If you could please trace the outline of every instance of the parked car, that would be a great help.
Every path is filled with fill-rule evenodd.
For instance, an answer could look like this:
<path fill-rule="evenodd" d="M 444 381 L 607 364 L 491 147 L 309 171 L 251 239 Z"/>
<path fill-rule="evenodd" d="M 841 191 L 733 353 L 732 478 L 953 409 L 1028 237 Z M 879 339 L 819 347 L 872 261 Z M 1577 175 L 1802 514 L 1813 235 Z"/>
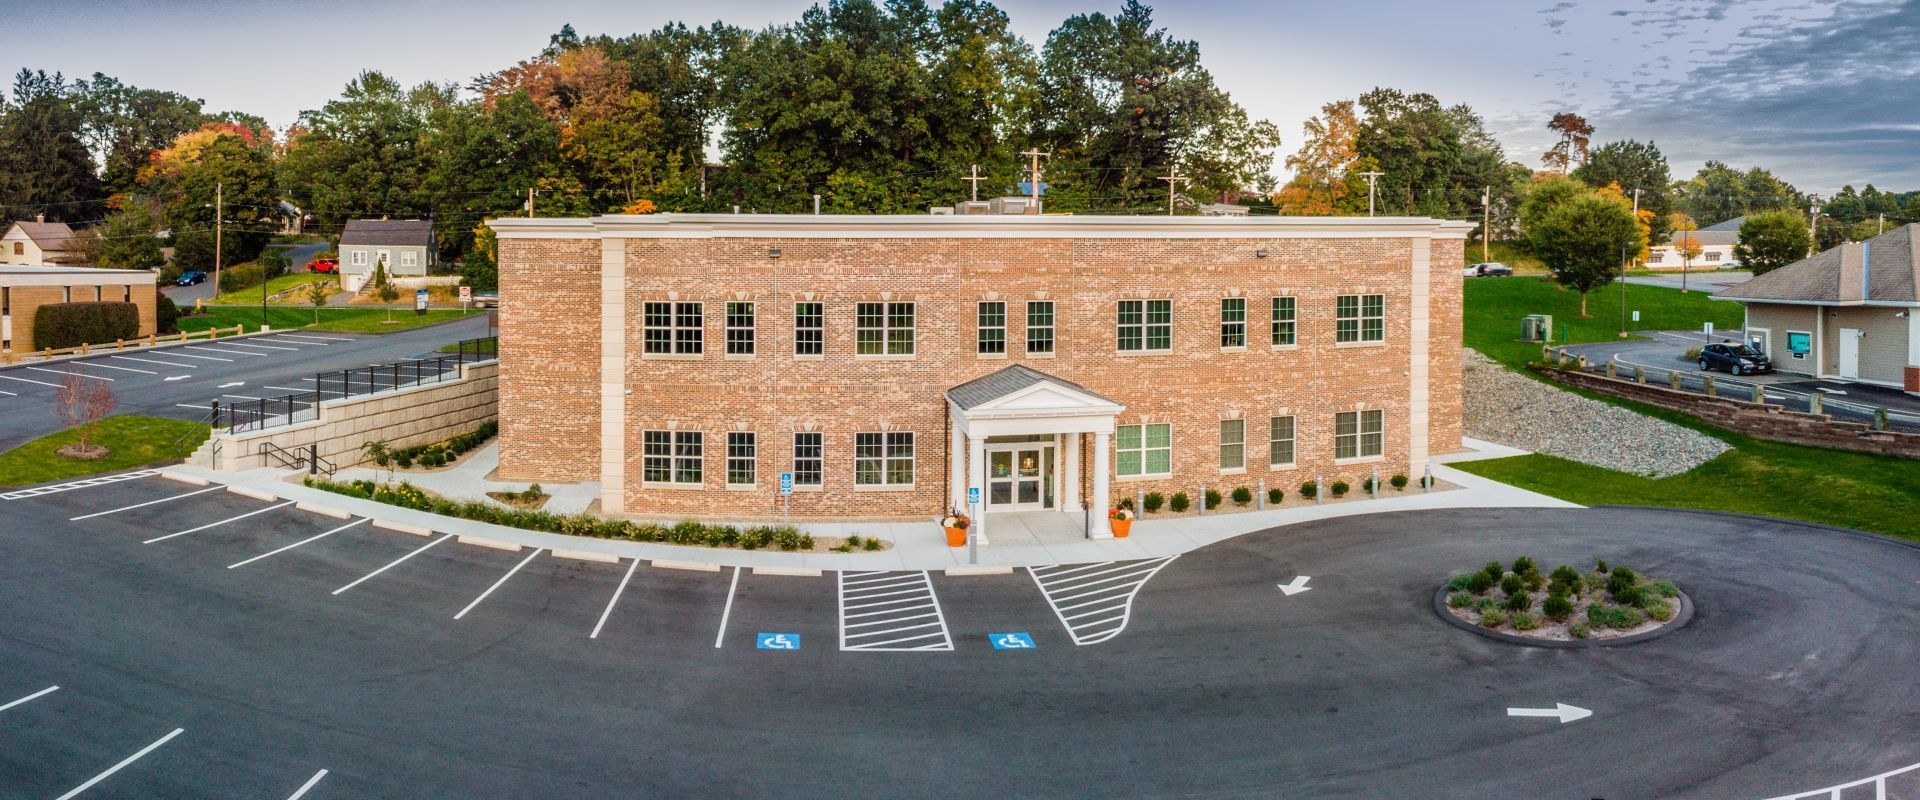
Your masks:
<path fill-rule="evenodd" d="M 1472 265 L 1464 269 L 1464 277 L 1512 276 L 1513 272 L 1509 266 L 1499 262 L 1486 262 Z"/>
<path fill-rule="evenodd" d="M 497 291 L 479 291 L 471 293 L 471 301 L 474 307 L 479 308 L 498 308 L 500 303 L 499 296 Z"/>
<path fill-rule="evenodd" d="M 1722 369 L 1734 375 L 1774 372 L 1774 368 L 1767 356 L 1750 345 L 1733 343 L 1716 343 L 1703 346 L 1697 362 L 1701 370 Z"/>
<path fill-rule="evenodd" d="M 175 282 L 177 286 L 187 286 L 199 284 L 205 282 L 209 276 L 204 271 L 192 270 L 183 273 Z"/>
<path fill-rule="evenodd" d="M 309 271 L 315 273 L 338 274 L 338 263 L 337 258 L 315 258 L 309 264 Z"/>

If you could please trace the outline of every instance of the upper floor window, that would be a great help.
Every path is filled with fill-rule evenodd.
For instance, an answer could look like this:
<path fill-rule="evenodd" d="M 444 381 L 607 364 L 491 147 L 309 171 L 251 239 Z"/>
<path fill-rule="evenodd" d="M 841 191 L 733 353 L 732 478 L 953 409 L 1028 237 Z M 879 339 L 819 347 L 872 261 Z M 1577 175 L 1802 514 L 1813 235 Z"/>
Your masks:
<path fill-rule="evenodd" d="M 856 309 L 856 355 L 869 356 L 890 355 L 913 355 L 915 351 L 915 304 L 911 302 L 860 302 Z"/>
<path fill-rule="evenodd" d="M 1055 316 L 1054 303 L 1050 301 L 1029 301 L 1027 305 L 1026 352 L 1030 354 L 1055 352 Z"/>
<path fill-rule="evenodd" d="M 823 304 L 818 302 L 797 302 L 795 306 L 795 355 L 817 356 L 824 354 L 824 315 Z"/>
<path fill-rule="evenodd" d="M 648 354 L 697 355 L 703 353 L 703 304 L 699 302 L 680 302 L 650 301 L 643 304 L 644 352 Z"/>
<path fill-rule="evenodd" d="M 751 355 L 755 353 L 755 304 L 751 302 L 728 302 L 726 306 L 725 337 L 726 355 Z"/>
<path fill-rule="evenodd" d="M 1383 410 L 1368 410 L 1356 412 L 1341 412 L 1336 414 L 1336 459 L 1382 456 L 1383 452 Z"/>
<path fill-rule="evenodd" d="M 1647 262 L 1650 263 L 1661 263 L 1664 259 L 1664 252 L 1657 250 L 1653 250 L 1648 253 Z"/>
<path fill-rule="evenodd" d="M 1006 354 L 1006 303 L 998 301 L 988 301 L 978 303 L 977 322 L 977 351 L 981 354 Z"/>
<path fill-rule="evenodd" d="M 1119 476 L 1165 475 L 1171 474 L 1171 456 L 1170 423 L 1137 425 L 1123 425 L 1116 428 L 1116 471 Z"/>
<path fill-rule="evenodd" d="M 690 484 L 697 485 L 702 483 L 703 436 L 699 431 L 649 430 L 643 433 L 643 481 L 650 483 Z"/>
<path fill-rule="evenodd" d="M 1341 295 L 1336 298 L 1336 343 L 1384 342 L 1384 295 L 1370 294 L 1366 295 Z"/>
<path fill-rule="evenodd" d="M 1171 324 L 1172 300 L 1121 300 L 1118 305 L 1118 323 L 1117 328 L 1118 350 L 1125 352 L 1166 352 L 1171 350 Z"/>
<path fill-rule="evenodd" d="M 914 481 L 914 434 L 910 432 L 856 433 L 855 466 L 855 482 L 857 486 L 911 486 Z"/>
<path fill-rule="evenodd" d="M 1296 332 L 1296 298 L 1289 296 L 1272 297 L 1271 306 L 1272 313 L 1271 334 L 1271 344 L 1275 346 L 1291 346 L 1297 343 Z"/>
<path fill-rule="evenodd" d="M 1240 348 L 1246 346 L 1246 302 L 1244 298 L 1222 298 L 1221 303 L 1220 321 L 1221 329 L 1221 348 Z"/>

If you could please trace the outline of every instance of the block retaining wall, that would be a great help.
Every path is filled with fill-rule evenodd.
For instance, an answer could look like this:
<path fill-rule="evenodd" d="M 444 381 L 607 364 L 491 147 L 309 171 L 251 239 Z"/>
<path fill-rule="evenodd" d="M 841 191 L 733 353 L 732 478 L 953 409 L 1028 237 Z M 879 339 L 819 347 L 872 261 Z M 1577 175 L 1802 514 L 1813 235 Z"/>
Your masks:
<path fill-rule="evenodd" d="M 195 465 L 232 472 L 280 465 L 276 459 L 260 455 L 260 443 L 267 442 L 290 451 L 303 451 L 318 443 L 320 456 L 343 468 L 364 461 L 360 447 L 368 441 L 385 440 L 390 447 L 401 448 L 440 442 L 471 431 L 497 416 L 498 399 L 497 362 L 461 365 L 460 378 L 428 385 L 321 402 L 316 420 L 257 431 L 218 434 L 187 459 Z M 221 451 L 216 465 L 212 454 L 216 440 Z"/>

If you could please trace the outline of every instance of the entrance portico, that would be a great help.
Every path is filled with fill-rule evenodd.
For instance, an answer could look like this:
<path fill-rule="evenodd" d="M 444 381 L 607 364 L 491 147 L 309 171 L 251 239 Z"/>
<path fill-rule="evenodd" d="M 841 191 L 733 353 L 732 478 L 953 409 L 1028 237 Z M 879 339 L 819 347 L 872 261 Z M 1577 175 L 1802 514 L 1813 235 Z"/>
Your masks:
<path fill-rule="evenodd" d="M 954 509 L 966 509 L 972 518 L 973 532 L 984 545 L 988 540 L 988 517 L 992 512 L 1035 511 L 1086 514 L 1085 534 L 1092 539 L 1110 536 L 1105 520 L 1108 501 L 1109 452 L 1116 417 L 1125 407 L 1076 384 L 1017 364 L 949 389 L 948 393 L 950 423 L 950 503 Z M 1091 482 L 1081 478 L 1087 434 L 1092 435 Z M 980 488 L 980 504 L 971 507 L 968 502 L 968 487 Z M 1082 506 L 1082 487 L 1091 483 L 1091 495 Z"/>

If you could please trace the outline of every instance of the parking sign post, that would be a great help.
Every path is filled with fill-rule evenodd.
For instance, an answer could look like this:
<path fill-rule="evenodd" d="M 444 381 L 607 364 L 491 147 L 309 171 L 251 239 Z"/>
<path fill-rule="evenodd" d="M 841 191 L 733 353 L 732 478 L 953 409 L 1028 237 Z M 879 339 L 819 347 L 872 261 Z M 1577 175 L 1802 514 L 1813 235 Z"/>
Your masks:
<path fill-rule="evenodd" d="M 968 527 L 968 552 L 969 564 L 977 564 L 978 528 L 980 518 L 981 490 L 978 486 L 968 487 L 968 503 L 972 519 Z"/>
<path fill-rule="evenodd" d="M 790 498 L 793 492 L 793 472 L 780 472 L 779 477 L 779 491 L 783 512 L 783 524 L 790 524 Z"/>

